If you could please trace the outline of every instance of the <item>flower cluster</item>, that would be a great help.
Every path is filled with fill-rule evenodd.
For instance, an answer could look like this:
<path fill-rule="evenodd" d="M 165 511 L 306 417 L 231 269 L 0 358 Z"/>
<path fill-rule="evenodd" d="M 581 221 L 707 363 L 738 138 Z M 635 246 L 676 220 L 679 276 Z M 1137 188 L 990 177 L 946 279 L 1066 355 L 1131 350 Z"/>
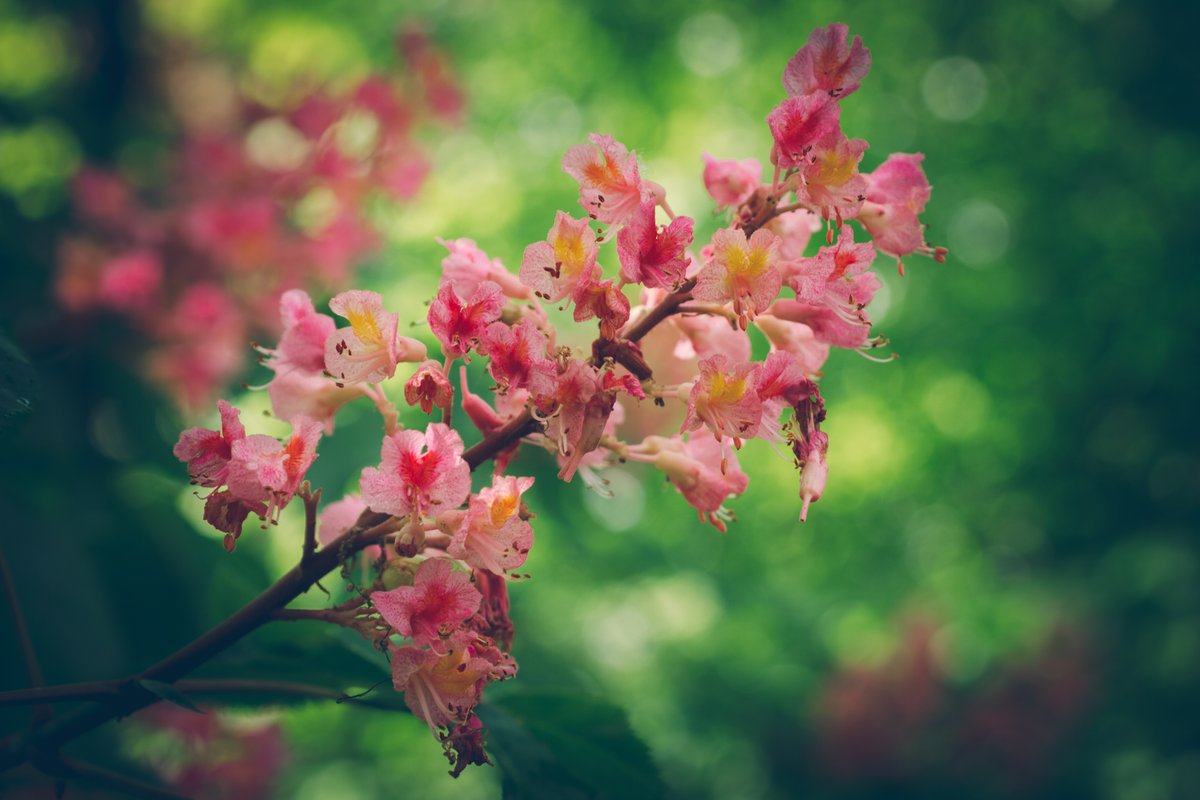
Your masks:
<path fill-rule="evenodd" d="M 332 434 L 337 409 L 360 394 L 374 402 L 384 420 L 380 461 L 361 470 L 361 494 L 329 505 L 321 521 L 329 548 L 382 544 L 374 583 L 344 620 L 390 650 L 394 685 L 445 745 L 457 769 L 484 759 L 482 727 L 472 713 L 487 683 L 513 676 L 507 583 L 525 563 L 535 538 L 524 499 L 534 478 L 508 474 L 520 446 L 544 449 L 558 461 L 559 477 L 605 491 L 601 470 L 617 462 L 640 461 L 659 469 L 702 520 L 724 532 L 733 516 L 725 504 L 749 486 L 736 454 L 748 438 L 789 446 L 799 469 L 799 519 L 825 490 L 829 441 L 818 380 L 831 346 L 867 351 L 884 343 L 872 334 L 867 308 L 881 283 L 870 270 L 878 249 L 897 257 L 919 252 L 943 259 L 944 250 L 927 246 L 917 216 L 930 192 L 917 156 L 893 155 L 870 175 L 858 171 L 867 144 L 841 132 L 839 103 L 856 91 L 869 66 L 869 52 L 840 24 L 815 31 L 783 73 L 788 96 L 771 114 L 773 178 L 765 182 L 758 162 L 706 159 L 702 178 L 715 203 L 730 210 L 726 223 L 704 243 L 695 242 L 696 221 L 673 212 L 663 187 L 643 177 L 636 155 L 611 136 L 595 134 L 566 153 L 561 167 L 579 183 L 582 217 L 559 211 L 544 240 L 528 245 L 515 275 L 469 240 L 446 241 L 441 284 L 429 307 L 427 323 L 440 354 L 399 334 L 399 321 L 379 295 L 354 289 L 332 297 L 330 309 L 349 323 L 341 328 L 300 290 L 282 296 L 283 333 L 276 348 L 262 350 L 274 376 L 267 386 L 274 413 L 297 430 L 288 444 L 244 434 L 233 409 L 221 403 L 222 429 L 185 431 L 176 449 L 197 484 L 214 489 L 205 502 L 208 519 L 232 536 L 251 512 L 269 523 L 296 491 L 321 430 Z M 404 403 L 439 418 L 421 428 L 404 428 L 383 386 L 404 362 L 414 365 L 403 387 Z M 553 320 L 563 316 L 595 324 L 596 337 L 586 352 L 571 347 Z M 471 391 L 461 362 L 483 362 L 492 381 L 491 400 Z M 465 417 L 484 437 L 470 452 L 453 426 L 455 397 Z M 470 472 L 491 459 L 491 481 L 473 493 Z M 771 345 L 765 359 L 751 359 L 751 326 Z M 655 432 L 638 435 L 646 416 L 658 416 Z M 810 237 L 824 228 L 824 242 L 810 253 Z M 856 241 L 855 223 L 875 241 Z"/>
<path fill-rule="evenodd" d="M 377 238 L 365 214 L 366 199 L 379 195 L 399 203 L 413 198 L 429 168 L 415 133 L 422 121 L 451 122 L 458 116 L 462 100 L 442 55 L 417 31 L 408 31 L 398 39 L 407 69 L 399 76 L 369 75 L 347 91 L 332 94 L 321 90 L 274 100 L 239 95 L 230 76 L 202 62 L 190 68 L 177 67 L 165 83 L 183 106 L 194 92 L 225 98 L 228 111 L 199 117 L 181 108 L 184 134 L 157 184 L 140 186 L 113 172 L 88 166 L 75 177 L 73 198 L 82 229 L 60 243 L 55 292 L 62 306 L 76 313 L 107 311 L 123 318 L 153 344 L 141 355 L 145 373 L 171 391 L 181 405 L 192 409 L 206 403 L 246 366 L 244 343 L 249 336 L 275 335 L 277 330 L 258 321 L 274 319 L 273 308 L 287 289 L 310 286 L 337 288 L 352 279 L 354 266 L 376 248 Z"/>

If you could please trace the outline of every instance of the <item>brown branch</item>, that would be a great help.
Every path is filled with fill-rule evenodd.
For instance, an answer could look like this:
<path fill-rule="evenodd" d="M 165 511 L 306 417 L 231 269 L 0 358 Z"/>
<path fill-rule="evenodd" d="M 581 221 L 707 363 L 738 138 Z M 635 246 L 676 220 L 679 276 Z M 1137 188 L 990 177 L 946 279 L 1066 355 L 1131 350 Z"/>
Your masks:
<path fill-rule="evenodd" d="M 304 506 L 305 514 L 304 540 L 302 554 L 302 560 L 307 561 L 317 549 L 317 543 L 316 532 L 318 520 L 318 508 L 321 495 L 321 489 L 312 491 L 306 480 L 301 491 L 300 496 Z"/>
<path fill-rule="evenodd" d="M 187 695 L 198 696 L 218 694 L 260 694 L 285 695 L 318 699 L 330 699 L 342 704 L 349 704 L 388 710 L 399 710 L 399 707 L 389 705 L 378 701 L 366 699 L 358 695 L 350 695 L 343 691 L 314 685 L 285 681 L 226 679 L 190 679 L 178 681 L 174 686 Z"/>
<path fill-rule="evenodd" d="M 171 800 L 186 799 L 186 795 L 100 767 L 59 755 L 50 759 L 40 759 L 34 762 L 38 769 L 49 776 L 60 779 L 75 780 L 118 792 L 123 796 L 150 798 L 167 798 Z"/>
<path fill-rule="evenodd" d="M 481 464 L 486 462 L 516 443 L 525 436 L 542 430 L 542 426 L 527 410 L 487 436 L 481 441 L 464 452 L 463 458 L 473 471 Z"/>
<path fill-rule="evenodd" d="M 0 693 L 0 707 L 27 705 L 42 703 L 66 702 L 109 699 L 117 694 L 122 681 L 98 681 L 31 688 Z"/>
<path fill-rule="evenodd" d="M 19 645 L 29 682 L 35 689 L 44 685 L 44 677 L 33 645 L 12 574 L 2 550 L 0 550 L 0 577 L 16 630 Z M 51 718 L 51 709 L 47 706 L 40 706 L 34 710 L 33 722 L 35 726 L 43 724 Z"/>

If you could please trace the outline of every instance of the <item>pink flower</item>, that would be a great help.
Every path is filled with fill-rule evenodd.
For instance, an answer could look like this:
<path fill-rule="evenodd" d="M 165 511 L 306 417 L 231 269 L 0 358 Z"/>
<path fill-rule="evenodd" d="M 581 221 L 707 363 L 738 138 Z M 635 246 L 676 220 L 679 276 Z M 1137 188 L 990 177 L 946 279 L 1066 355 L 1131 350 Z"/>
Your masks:
<path fill-rule="evenodd" d="M 240 411 L 224 400 L 218 400 L 217 405 L 220 415 L 221 429 L 217 431 L 194 427 L 182 432 L 173 450 L 175 457 L 188 465 L 191 482 L 196 485 L 214 488 L 222 486 L 228 482 L 229 464 L 232 454 L 232 444 L 246 438 L 245 429 L 239 419 Z"/>
<path fill-rule="evenodd" d="M 501 575 L 524 564 L 533 542 L 533 529 L 520 515 L 521 496 L 535 483 L 532 477 L 494 477 L 492 486 L 483 489 L 469 499 L 468 512 L 447 550 L 448 554 L 478 569 Z"/>
<path fill-rule="evenodd" d="M 848 140 L 840 130 L 836 130 L 819 139 L 809 154 L 801 171 L 802 185 L 797 192 L 801 200 L 811 206 L 821 209 L 822 216 L 826 219 L 835 217 L 840 225 L 842 220 L 852 218 L 858 214 L 866 195 L 868 180 L 858 172 L 858 165 L 868 146 L 866 141 L 859 139 Z"/>
<path fill-rule="evenodd" d="M 591 279 L 580 282 L 573 297 L 575 304 L 573 317 L 576 322 L 582 322 L 594 318 L 598 319 L 601 338 L 615 339 L 621 329 L 629 319 L 630 311 L 630 304 L 628 299 L 612 280 L 598 281 Z"/>
<path fill-rule="evenodd" d="M 855 278 L 868 270 L 872 264 L 876 255 L 875 247 L 869 243 L 855 243 L 851 226 L 842 226 L 835 245 L 822 247 L 816 257 L 799 259 L 785 266 L 786 272 L 785 282 L 796 292 L 797 299 L 805 303 L 826 305 L 835 310 L 847 308 L 846 315 L 852 317 L 860 310 L 856 303 L 848 303 Z"/>
<path fill-rule="evenodd" d="M 595 368 L 576 359 L 570 359 L 558 377 L 554 395 L 542 400 L 543 410 L 551 412 L 551 404 L 557 409 L 547 425 L 546 434 L 556 444 L 560 455 L 565 457 L 558 477 L 568 482 L 572 479 L 584 456 L 598 446 L 615 403 L 615 391 L 603 389 L 600 376 Z"/>
<path fill-rule="evenodd" d="M 736 228 L 717 230 L 712 239 L 713 255 L 697 276 L 697 284 L 692 295 L 698 300 L 723 303 L 732 301 L 735 313 L 743 323 L 766 309 L 779 293 L 782 283 L 782 276 L 777 268 L 779 240 L 776 235 L 765 229 L 758 230 L 748 240 L 743 230 Z"/>
<path fill-rule="evenodd" d="M 823 399 L 815 385 L 813 391 L 802 399 L 795 407 L 796 431 L 790 436 L 797 465 L 801 468 L 800 495 L 802 499 L 802 507 L 799 517 L 800 521 L 805 521 L 809 505 L 818 500 L 823 492 L 828 474 L 828 466 L 825 458 L 828 450 L 828 436 L 820 430 L 820 423 L 824 421 L 826 414 Z"/>
<path fill-rule="evenodd" d="M 426 722 L 432 731 L 463 722 L 480 699 L 483 687 L 497 669 L 491 660 L 475 653 L 472 647 L 458 642 L 444 655 L 412 645 L 393 647 L 391 653 L 392 674 L 394 687 L 405 694 L 405 702 L 414 715 Z"/>
<path fill-rule="evenodd" d="M 806 209 L 800 209 L 775 216 L 764 226 L 780 237 L 780 247 L 779 256 L 782 261 L 792 261 L 804 256 L 805 251 L 813 233 L 821 229 L 822 225 L 820 217 Z"/>
<path fill-rule="evenodd" d="M 448 377 L 443 371 L 442 366 L 435 361 L 426 360 L 405 384 L 404 389 L 405 400 L 410 406 L 419 404 L 424 413 L 429 414 L 435 406 L 443 409 L 451 407 L 453 399 L 453 388 Z"/>
<path fill-rule="evenodd" d="M 812 31 L 808 41 L 789 61 L 783 74 L 783 85 L 790 96 L 800 96 L 820 91 L 839 99 L 856 91 L 869 70 L 871 62 L 869 50 L 862 45 L 861 37 L 856 36 L 851 45 L 848 41 L 848 25 L 834 22 L 823 29 L 818 27 Z"/>
<path fill-rule="evenodd" d="M 599 270 L 596 260 L 598 250 L 595 235 L 584 220 L 575 220 L 560 210 L 549 233 L 547 241 L 534 243 L 525 249 L 519 279 L 538 296 L 554 303 L 573 294 L 580 283 L 593 277 Z"/>
<path fill-rule="evenodd" d="M 442 261 L 443 279 L 452 282 L 456 293 L 461 297 L 470 297 L 481 282 L 489 280 L 499 285 L 506 296 L 515 299 L 527 299 L 532 296 L 530 289 L 504 267 L 499 259 L 491 259 L 470 239 L 443 240 L 439 238 L 438 242 L 447 248 L 448 254 Z"/>
<path fill-rule="evenodd" d="M 762 366 L 755 374 L 755 391 L 761 401 L 767 402 L 779 399 L 787 406 L 795 406 L 816 390 L 816 384 L 810 380 L 801 360 L 786 351 L 776 350 L 768 355 Z"/>
<path fill-rule="evenodd" d="M 893 154 L 873 172 L 865 176 L 868 182 L 866 201 L 859 215 L 859 220 L 872 236 L 878 249 L 899 259 L 914 252 L 930 255 L 939 261 L 944 261 L 946 254 L 945 248 L 931 248 L 924 242 L 924 228 L 918 217 L 931 195 L 931 188 L 921 165 L 923 154 Z"/>
<path fill-rule="evenodd" d="M 754 374 L 760 365 L 753 363 L 731 364 L 723 355 L 716 355 L 699 362 L 700 376 L 690 388 L 687 415 L 681 428 L 681 434 L 707 425 L 717 439 L 729 436 L 737 440 L 753 437 L 757 432 L 761 417 L 761 402 L 754 389 Z"/>
<path fill-rule="evenodd" d="M 791 97 L 781 102 L 770 114 L 767 119 L 775 142 L 772 152 L 772 162 L 783 169 L 804 166 L 806 157 L 816 144 L 827 135 L 839 130 L 840 107 L 827 94 L 810 94 L 799 97 Z"/>
<path fill-rule="evenodd" d="M 369 467 L 363 470 L 361 480 L 363 497 L 372 510 L 397 516 L 420 515 L 433 511 L 456 508 L 466 500 L 470 490 L 470 469 L 462 457 L 464 449 L 460 435 L 442 423 L 431 423 L 424 434 L 411 430 L 401 430 L 384 437 L 381 450 L 381 464 L 378 469 Z"/>
<path fill-rule="evenodd" d="M 383 619 L 400 635 L 411 637 L 417 646 L 438 644 L 447 640 L 460 625 L 475 614 L 480 607 L 481 595 L 471 584 L 470 576 L 465 572 L 455 571 L 450 559 L 432 558 L 421 563 L 416 572 L 413 585 L 399 587 L 389 591 L 378 591 L 371 594 L 371 600 Z"/>
<path fill-rule="evenodd" d="M 326 434 L 333 433 L 336 412 L 344 405 L 362 394 L 359 388 L 343 386 L 321 375 L 296 369 L 277 373 L 267 386 L 272 413 L 276 418 L 290 422 L 299 417 L 308 417 L 321 423 Z"/>
<path fill-rule="evenodd" d="M 870 322 L 864 313 L 848 318 L 827 306 L 807 304 L 794 300 L 779 300 L 768 309 L 770 315 L 781 320 L 805 325 L 811 329 L 816 340 L 832 346 L 853 349 L 862 347 L 870 339 Z M 866 273 L 857 277 L 848 288 L 850 298 L 867 303 L 880 283 L 874 273 Z"/>
<path fill-rule="evenodd" d="M 571 147 L 562 160 L 562 168 L 580 183 L 581 191 L 580 202 L 590 217 L 606 224 L 619 225 L 631 216 L 649 194 L 639 177 L 636 156 L 610 136 L 592 133 L 588 139 L 594 147 L 582 144 Z"/>
<path fill-rule="evenodd" d="M 527 389 L 536 397 L 553 393 L 556 372 L 554 362 L 547 357 L 548 339 L 528 318 L 523 318 L 511 326 L 498 321 L 489 326 L 483 336 L 483 349 L 489 359 L 489 370 L 502 393 L 512 390 Z"/>
<path fill-rule="evenodd" d="M 337 329 L 325 342 L 325 366 L 329 373 L 343 383 L 377 383 L 391 377 L 399 361 L 422 361 L 426 356 L 426 348 L 421 342 L 398 336 L 398 316 L 383 310 L 382 297 L 374 292 L 354 290 L 338 294 L 330 302 L 331 310 L 350 321 L 350 327 Z"/>
<path fill-rule="evenodd" d="M 658 449 L 653 458 L 654 465 L 664 472 L 675 487 L 697 511 L 701 520 L 712 525 L 722 532 L 726 531 L 726 522 L 732 515 L 722 506 L 729 497 L 743 493 L 749 484 L 748 477 L 740 470 L 733 447 L 728 440 L 719 441 L 709 436 L 693 436 L 686 443 L 677 438 L 668 440 L 655 437 L 650 439 Z"/>
<path fill-rule="evenodd" d="M 148 250 L 139 250 L 120 255 L 106 263 L 102 268 L 97 289 L 97 298 L 99 302 L 118 311 L 133 312 L 144 310 L 152 305 L 162 283 L 163 272 L 162 265 L 156 252 Z"/>
<path fill-rule="evenodd" d="M 695 358 L 704 359 L 720 353 L 732 362 L 745 362 L 751 358 L 751 342 L 748 334 L 722 316 L 707 314 L 695 315 L 677 315 L 672 318 L 672 323 L 683 335 L 673 351 L 676 358 L 685 359 Z"/>
<path fill-rule="evenodd" d="M 762 314 L 755 318 L 755 324 L 775 349 L 789 353 L 797 357 L 804 372 L 811 375 L 819 372 L 828 357 L 830 346 L 816 338 L 814 331 L 807 325 L 780 319 L 768 314 Z"/>
<path fill-rule="evenodd" d="M 754 159 L 737 160 L 718 160 L 704 153 L 705 167 L 703 173 L 703 178 L 706 189 L 719 208 L 740 206 L 750 198 L 761 183 L 762 169 L 761 163 Z"/>
<path fill-rule="evenodd" d="M 291 369 L 298 369 L 308 373 L 319 374 L 325 370 L 325 342 L 336 329 L 336 324 L 331 317 L 316 312 L 311 299 L 304 290 L 294 289 L 286 292 L 280 297 L 279 308 L 284 328 L 278 344 L 268 365 L 278 373 Z"/>
<path fill-rule="evenodd" d="M 477 344 L 489 324 L 499 319 L 504 303 L 504 298 L 499 285 L 489 280 L 480 282 L 468 299 L 460 298 L 450 281 L 443 280 L 438 293 L 430 307 L 428 315 L 429 326 L 442 345 L 443 352 L 450 358 L 462 357 Z"/>
<path fill-rule="evenodd" d="M 233 443 L 228 478 L 231 495 L 249 504 L 263 503 L 268 507 L 265 519 L 273 518 L 291 499 L 298 490 L 305 473 L 317 456 L 316 446 L 321 436 L 321 424 L 313 420 L 301 417 L 293 422 L 294 433 L 285 444 L 268 435 L 254 434 Z"/>
<path fill-rule="evenodd" d="M 367 508 L 367 504 L 360 495 L 350 494 L 332 503 L 327 504 L 322 510 L 319 517 L 317 531 L 319 540 L 322 545 L 328 545 L 354 526 L 362 514 Z"/>
<path fill-rule="evenodd" d="M 218 490 L 210 494 L 205 500 L 203 518 L 216 529 L 226 533 L 222 544 L 228 552 L 233 552 L 245 521 L 252 512 L 262 519 L 266 519 L 268 512 L 266 504 L 262 502 L 249 502 L 239 499 L 229 490 Z"/>
<path fill-rule="evenodd" d="M 643 203 L 617 237 L 621 279 L 628 283 L 640 283 L 648 287 L 672 289 L 683 281 L 688 262 L 685 250 L 693 240 L 694 220 L 685 216 L 676 217 L 668 226 L 657 227 L 655 219 L 656 206 L 653 199 Z"/>

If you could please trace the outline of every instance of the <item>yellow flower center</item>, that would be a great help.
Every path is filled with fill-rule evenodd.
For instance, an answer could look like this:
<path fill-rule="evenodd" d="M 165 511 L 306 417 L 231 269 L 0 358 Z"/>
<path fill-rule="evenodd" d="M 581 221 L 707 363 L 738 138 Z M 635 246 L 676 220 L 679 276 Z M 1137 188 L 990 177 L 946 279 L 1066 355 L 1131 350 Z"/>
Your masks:
<path fill-rule="evenodd" d="M 490 509 L 491 522 L 494 527 L 499 528 L 512 517 L 516 510 L 519 503 L 519 494 L 514 493 L 499 496 L 493 500 Z"/>
<path fill-rule="evenodd" d="M 384 338 L 374 314 L 369 311 L 348 310 L 346 316 L 356 337 L 365 344 L 381 344 Z"/>

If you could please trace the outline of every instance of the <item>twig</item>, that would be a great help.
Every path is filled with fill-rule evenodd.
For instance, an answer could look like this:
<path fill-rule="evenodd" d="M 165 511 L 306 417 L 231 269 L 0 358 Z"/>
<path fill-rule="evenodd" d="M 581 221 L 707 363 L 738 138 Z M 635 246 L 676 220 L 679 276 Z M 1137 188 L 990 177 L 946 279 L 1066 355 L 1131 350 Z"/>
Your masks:
<path fill-rule="evenodd" d="M 67 702 L 109 699 L 117 694 L 122 681 L 99 681 L 46 686 L 0 693 L 0 707 L 27 705 L 41 703 Z"/>
<path fill-rule="evenodd" d="M 309 560 L 317 548 L 316 534 L 318 518 L 318 508 L 321 495 L 321 489 L 312 491 L 306 480 L 300 494 L 305 510 L 305 518 L 304 539 L 302 555 L 302 563 Z"/>
<path fill-rule="evenodd" d="M 354 695 L 334 689 L 313 685 L 286 681 L 223 679 L 190 679 L 178 681 L 175 685 L 184 694 L 197 696 L 219 694 L 253 694 L 286 695 L 319 699 L 331 699 L 340 704 L 349 704 L 388 710 L 398 710 L 398 708 L 381 702 L 365 699 L 366 692 Z"/>
<path fill-rule="evenodd" d="M 76 780 L 113 790 L 123 795 L 147 798 L 168 798 L 172 800 L 187 799 L 186 795 L 103 768 L 59 755 L 50 759 L 40 759 L 35 762 L 35 766 L 44 773 L 52 777 Z"/>
<path fill-rule="evenodd" d="M 2 550 L 0 550 L 0 583 L 3 583 L 5 594 L 16 630 L 19 644 L 29 682 L 33 688 L 42 687 L 45 682 L 29 632 L 9 566 Z M 51 713 L 49 706 L 40 706 L 34 710 L 33 722 L 35 727 L 44 723 L 50 719 Z"/>

